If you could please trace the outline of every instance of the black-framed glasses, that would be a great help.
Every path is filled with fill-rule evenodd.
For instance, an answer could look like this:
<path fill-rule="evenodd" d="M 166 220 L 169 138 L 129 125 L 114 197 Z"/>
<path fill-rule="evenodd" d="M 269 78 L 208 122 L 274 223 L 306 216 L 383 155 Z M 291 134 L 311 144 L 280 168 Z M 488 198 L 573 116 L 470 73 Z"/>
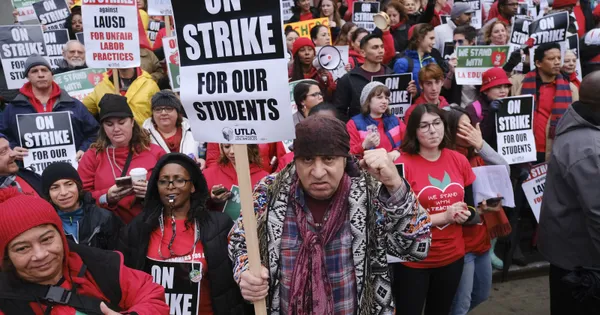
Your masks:
<path fill-rule="evenodd" d="M 172 113 L 175 109 L 172 107 L 158 107 L 151 110 L 155 113 L 162 113 L 163 111 L 167 113 Z"/>
<path fill-rule="evenodd" d="M 437 119 L 430 123 L 421 123 L 418 128 L 422 132 L 428 132 L 430 129 L 432 125 L 436 131 L 442 128 L 443 124 L 442 120 L 441 119 Z"/>
<path fill-rule="evenodd" d="M 316 93 L 309 94 L 306 96 L 315 97 L 322 97 L 323 95 L 323 93 L 321 92 L 314 92 Z"/>
<path fill-rule="evenodd" d="M 157 181 L 158 186 L 162 188 L 164 188 L 168 187 L 172 184 L 174 187 L 179 188 L 183 188 L 187 183 L 192 181 L 188 179 L 184 179 L 178 178 L 173 180 L 168 180 L 162 179 Z"/>

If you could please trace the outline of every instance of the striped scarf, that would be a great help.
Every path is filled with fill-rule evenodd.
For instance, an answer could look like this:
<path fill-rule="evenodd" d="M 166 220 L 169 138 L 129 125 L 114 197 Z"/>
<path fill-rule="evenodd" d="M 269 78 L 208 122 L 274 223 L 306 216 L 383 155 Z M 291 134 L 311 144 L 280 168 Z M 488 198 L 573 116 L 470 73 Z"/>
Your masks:
<path fill-rule="evenodd" d="M 549 138 L 553 139 L 555 136 L 556 127 L 559 120 L 565 112 L 572 102 L 572 95 L 569 82 L 560 74 L 558 74 L 555 79 L 556 87 L 554 98 L 554 103 L 551 110 Z M 525 95 L 529 94 L 534 95 L 535 102 L 535 110 L 537 110 L 539 95 L 539 91 L 538 84 L 541 84 L 541 80 L 538 75 L 537 70 L 533 70 L 526 74 L 522 84 L 521 94 Z"/>

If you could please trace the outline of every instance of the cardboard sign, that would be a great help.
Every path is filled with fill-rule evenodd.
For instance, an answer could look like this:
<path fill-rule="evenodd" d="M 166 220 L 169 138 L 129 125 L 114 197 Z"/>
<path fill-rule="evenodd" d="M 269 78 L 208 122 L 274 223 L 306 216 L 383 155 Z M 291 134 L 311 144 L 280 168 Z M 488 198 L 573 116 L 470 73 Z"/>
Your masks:
<path fill-rule="evenodd" d="M 46 31 L 43 34 L 43 35 L 47 53 L 46 57 L 51 65 L 52 69 L 57 69 L 60 61 L 64 59 L 63 54 L 63 49 L 65 45 L 69 40 L 69 35 L 67 29 L 60 29 L 62 30 Z"/>
<path fill-rule="evenodd" d="M 376 28 L 374 21 L 374 15 L 380 11 L 380 2 L 354 2 L 353 5 L 352 22 L 356 24 L 360 28 L 364 28 L 371 32 Z"/>
<path fill-rule="evenodd" d="M 136 1 L 128 0 L 121 1 L 89 0 L 85 0 L 82 6 L 82 13 L 84 33 L 84 40 L 86 44 L 86 62 L 88 66 L 95 68 L 131 68 L 140 66 L 140 50 L 138 26 L 138 11 Z"/>
<path fill-rule="evenodd" d="M 231 187 L 231 196 L 226 202 L 223 209 L 223 212 L 230 216 L 234 221 L 238 219 L 241 211 L 241 202 L 240 197 L 239 188 L 236 184 Z"/>
<path fill-rule="evenodd" d="M 180 60 L 177 42 L 177 39 L 174 35 L 173 37 L 164 37 L 162 38 L 165 57 L 171 87 L 173 91 L 178 92 L 180 91 Z"/>
<path fill-rule="evenodd" d="M 510 97 L 499 100 L 501 103 L 496 114 L 497 150 L 500 155 L 506 160 L 508 164 L 518 164 L 527 162 L 536 161 L 536 148 L 533 127 L 534 99 L 532 95 L 524 95 L 522 96 Z"/>
<path fill-rule="evenodd" d="M 181 77 L 186 79 L 181 82 L 181 98 L 186 112 L 189 118 L 194 138 L 201 142 L 244 144 L 275 142 L 294 138 L 295 131 L 290 106 L 287 66 L 281 16 L 281 5 L 279 0 L 267 0 L 256 2 L 226 1 L 222 3 L 210 1 L 191 3 L 187 0 L 172 0 L 173 5 L 181 66 Z"/>
<path fill-rule="evenodd" d="M 42 29 L 40 25 L 25 26 L 15 25 L 9 25 L 5 26 L 0 26 L 0 57 L 8 89 L 20 89 L 27 81 L 25 70 L 25 62 L 28 57 L 33 54 L 37 54 L 42 56 L 46 56 L 46 51 Z"/>
<path fill-rule="evenodd" d="M 165 27 L 165 22 L 163 21 L 150 21 L 148 25 L 148 27 L 147 31 L 148 37 L 152 45 L 154 45 L 154 43 L 160 30 L 160 29 Z"/>
<path fill-rule="evenodd" d="M 412 73 L 407 73 L 403 74 L 398 74 L 375 76 L 372 77 L 372 81 L 377 81 L 386 85 L 390 90 L 390 98 L 389 107 L 392 114 L 398 117 L 403 118 L 406 111 L 412 104 L 412 95 L 407 90 L 409 84 L 412 79 Z"/>
<path fill-rule="evenodd" d="M 45 0 L 43 1 L 34 3 L 33 7 L 39 20 L 42 25 L 46 26 L 45 30 L 47 31 L 52 30 L 65 29 L 65 22 L 67 18 L 71 14 L 68 6 L 65 0 Z"/>
<path fill-rule="evenodd" d="M 20 146 L 29 150 L 29 154 L 23 158 L 24 167 L 32 169 L 35 172 L 40 175 L 47 166 L 55 162 L 65 162 L 70 163 L 77 169 L 76 155 L 76 151 L 70 114 L 69 110 L 64 112 L 58 112 L 27 114 L 17 114 L 17 124 L 20 142 Z"/>
<path fill-rule="evenodd" d="M 18 11 L 18 16 L 17 18 L 19 22 L 23 22 L 33 20 L 38 20 L 37 16 L 32 5 L 40 0 L 12 0 L 13 7 Z"/>
<path fill-rule="evenodd" d="M 472 15 L 471 21 L 470 25 L 476 29 L 478 30 L 482 28 L 482 14 L 481 1 L 479 0 L 457 0 L 454 2 L 463 2 L 469 4 L 470 6 L 474 11 Z"/>
<path fill-rule="evenodd" d="M 151 16 L 169 16 L 173 14 L 173 10 L 171 4 L 171 0 L 147 0 L 148 8 L 147 13 Z"/>
<path fill-rule="evenodd" d="M 283 11 L 283 19 L 284 21 L 288 21 L 293 15 L 293 13 L 291 9 L 294 5 L 294 0 L 281 0 L 281 3 Z"/>
<path fill-rule="evenodd" d="M 532 167 L 530 171 L 527 179 L 523 182 L 522 187 L 528 202 L 537 221 L 539 222 L 541 206 L 542 202 L 545 185 L 547 170 L 548 166 L 547 163 L 542 163 Z"/>
<path fill-rule="evenodd" d="M 201 288 L 200 282 L 197 283 L 190 280 L 190 273 L 192 264 L 188 262 L 161 261 L 147 258 L 146 272 L 152 275 L 153 282 L 162 286 L 165 290 L 165 299 L 170 308 L 169 314 L 197 314 L 198 310 Z M 193 267 L 197 270 L 202 270 L 202 263 L 196 261 Z M 204 254 L 195 253 L 199 256 Z"/>
<path fill-rule="evenodd" d="M 314 19 L 303 21 L 293 23 L 289 23 L 284 25 L 284 29 L 289 26 L 293 29 L 298 33 L 300 37 L 304 37 L 310 39 L 311 39 L 310 30 L 317 25 L 324 25 L 329 26 L 329 18 L 320 18 L 318 19 Z M 331 37 L 331 30 L 330 32 L 330 39 Z"/>
<path fill-rule="evenodd" d="M 99 84 L 103 80 L 106 69 L 85 68 L 87 69 L 76 70 L 54 75 L 54 82 L 55 82 L 72 97 L 81 101 L 89 94 L 93 91 L 95 86 Z"/>
<path fill-rule="evenodd" d="M 464 46 L 456 48 L 457 58 L 457 66 L 455 70 L 457 84 L 462 85 L 482 85 L 482 73 L 493 67 L 502 67 L 507 60 L 509 53 L 509 46 Z"/>
<path fill-rule="evenodd" d="M 576 63 L 576 71 L 577 77 L 581 82 L 582 80 L 582 71 L 579 52 L 579 38 L 577 34 L 574 34 L 567 37 L 567 49 L 571 51 L 575 54 L 577 58 Z M 564 61 L 564 55 L 563 57 L 563 63 Z"/>
<path fill-rule="evenodd" d="M 316 47 L 316 57 L 325 59 L 330 58 L 327 60 L 334 60 L 331 62 L 337 62 L 337 67 L 332 70 L 328 70 L 332 75 L 333 79 L 336 81 L 340 78 L 347 73 L 345 67 L 348 62 L 349 58 L 349 45 L 343 46 L 330 46 L 323 50 L 323 47 Z"/>

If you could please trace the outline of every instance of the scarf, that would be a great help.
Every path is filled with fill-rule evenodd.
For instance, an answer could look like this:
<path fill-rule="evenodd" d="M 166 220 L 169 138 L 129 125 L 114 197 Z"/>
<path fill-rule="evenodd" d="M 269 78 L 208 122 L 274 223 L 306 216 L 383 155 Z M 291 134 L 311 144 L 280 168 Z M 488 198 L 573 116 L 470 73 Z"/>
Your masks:
<path fill-rule="evenodd" d="M 572 103 L 572 96 L 570 84 L 561 74 L 558 74 L 555 79 L 556 87 L 554 99 L 554 103 L 552 107 L 550 118 L 550 128 L 548 136 L 550 139 L 554 139 L 556 132 L 556 127 L 560 118 Z M 522 84 L 521 94 L 524 95 L 529 94 L 534 95 L 535 110 L 537 110 L 539 95 L 539 85 L 541 84 L 541 80 L 536 69 L 526 74 Z"/>
<path fill-rule="evenodd" d="M 0 189 L 5 188 L 7 188 L 14 185 L 16 179 L 16 175 L 11 175 L 9 176 L 4 176 L 0 177 Z"/>
<path fill-rule="evenodd" d="M 306 214 L 299 202 L 294 197 L 292 201 L 296 217 L 298 232 L 303 242 L 298 252 L 292 276 L 288 314 L 292 315 L 315 314 L 333 314 L 333 301 L 327 297 L 332 297 L 332 289 L 327 274 L 325 265 L 324 248 L 335 236 L 344 224 L 351 182 L 350 177 L 345 173 L 326 213 L 326 219 L 319 234 L 309 230 Z M 290 194 L 295 196 L 300 181 L 296 177 L 290 188 Z"/>

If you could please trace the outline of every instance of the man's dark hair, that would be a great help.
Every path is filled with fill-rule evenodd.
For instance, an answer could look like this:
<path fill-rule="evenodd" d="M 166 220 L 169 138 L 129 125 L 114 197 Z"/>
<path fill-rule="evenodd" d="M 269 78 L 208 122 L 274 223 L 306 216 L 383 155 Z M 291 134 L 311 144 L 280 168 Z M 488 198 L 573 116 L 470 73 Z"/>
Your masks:
<path fill-rule="evenodd" d="M 294 87 L 293 92 L 294 100 L 299 111 L 303 110 L 303 106 L 304 107 L 301 103 L 307 98 L 310 88 L 314 85 L 318 86 L 318 82 L 314 81 L 307 81 L 309 80 L 300 82 Z"/>
<path fill-rule="evenodd" d="M 552 49 L 556 49 L 561 50 L 561 48 L 559 44 L 554 42 L 555 43 L 545 43 L 540 45 L 535 49 L 534 56 L 534 62 L 541 61 L 542 61 L 544 57 L 546 52 Z"/>
<path fill-rule="evenodd" d="M 312 108 L 309 112 L 308 116 L 312 116 L 319 113 L 319 112 L 326 111 L 331 111 L 335 113 L 335 117 L 338 119 L 343 121 L 343 116 L 342 118 L 336 106 L 331 103 L 325 102 L 321 102 Z"/>
<path fill-rule="evenodd" d="M 477 30 L 473 27 L 469 25 L 461 25 L 463 26 L 458 26 L 454 31 L 454 35 L 458 34 L 462 34 L 468 42 L 474 42 L 475 39 L 477 35 Z"/>
<path fill-rule="evenodd" d="M 378 39 L 383 41 L 381 36 L 374 34 L 369 34 L 367 35 L 361 39 L 360 46 L 361 49 L 364 49 L 366 45 L 370 40 L 374 39 Z"/>
<path fill-rule="evenodd" d="M 505 6 L 507 4 L 508 0 L 498 0 L 498 4 L 499 8 L 501 6 Z"/>

